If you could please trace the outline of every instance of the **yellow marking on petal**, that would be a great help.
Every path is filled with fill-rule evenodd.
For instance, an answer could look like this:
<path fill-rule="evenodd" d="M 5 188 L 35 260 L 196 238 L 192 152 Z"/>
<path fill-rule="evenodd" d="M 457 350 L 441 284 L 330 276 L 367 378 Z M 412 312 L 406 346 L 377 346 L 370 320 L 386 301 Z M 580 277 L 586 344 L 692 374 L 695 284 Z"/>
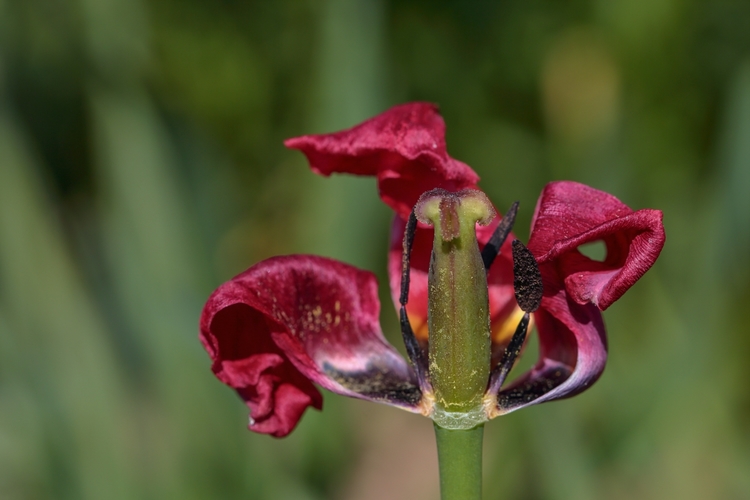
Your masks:
<path fill-rule="evenodd" d="M 516 306 L 511 314 L 502 322 L 493 326 L 492 335 L 492 344 L 507 344 L 510 340 L 515 332 L 516 329 L 524 314 L 523 310 Z M 531 315 L 527 331 L 531 331 L 533 324 L 533 315 Z"/>

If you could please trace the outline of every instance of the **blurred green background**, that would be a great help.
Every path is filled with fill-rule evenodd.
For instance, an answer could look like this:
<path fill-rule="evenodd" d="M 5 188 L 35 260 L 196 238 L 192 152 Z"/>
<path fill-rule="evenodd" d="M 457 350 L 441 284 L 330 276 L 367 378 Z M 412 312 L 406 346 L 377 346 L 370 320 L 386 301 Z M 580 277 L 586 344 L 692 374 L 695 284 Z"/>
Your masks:
<path fill-rule="evenodd" d="M 265 257 L 296 252 L 325 254 L 377 272 L 381 279 L 384 330 L 396 345 L 399 337 L 384 280 L 389 211 L 378 199 L 373 179 L 319 178 L 310 172 L 301 154 L 283 149 L 284 137 L 343 129 L 403 101 L 426 100 L 439 103 L 448 126 L 449 151 L 482 175 L 481 185 L 499 208 L 521 200 L 517 235 L 525 240 L 537 195 L 548 180 L 572 179 L 612 192 L 632 207 L 663 209 L 668 242 L 656 266 L 607 313 L 611 359 L 601 381 L 580 397 L 524 410 L 489 423 L 486 432 L 486 499 L 750 499 L 750 13 L 750 2 L 738 0 L 500 0 L 496 1 L 422 0 L 0 0 L 0 497 L 4 499 L 437 499 L 437 468 L 431 423 L 420 416 L 327 394 L 324 413 L 308 411 L 295 433 L 281 441 L 246 431 L 247 411 L 234 393 L 214 379 L 196 334 L 202 303 L 217 285 Z"/>

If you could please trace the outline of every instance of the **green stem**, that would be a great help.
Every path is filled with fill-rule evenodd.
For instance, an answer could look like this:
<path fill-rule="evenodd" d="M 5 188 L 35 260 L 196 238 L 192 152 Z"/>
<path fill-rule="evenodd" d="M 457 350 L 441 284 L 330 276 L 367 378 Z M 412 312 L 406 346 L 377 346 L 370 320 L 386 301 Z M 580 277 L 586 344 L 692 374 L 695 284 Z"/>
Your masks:
<path fill-rule="evenodd" d="M 468 430 L 451 430 L 435 425 L 439 464 L 441 500 L 481 500 L 482 494 L 482 452 L 483 424 Z"/>

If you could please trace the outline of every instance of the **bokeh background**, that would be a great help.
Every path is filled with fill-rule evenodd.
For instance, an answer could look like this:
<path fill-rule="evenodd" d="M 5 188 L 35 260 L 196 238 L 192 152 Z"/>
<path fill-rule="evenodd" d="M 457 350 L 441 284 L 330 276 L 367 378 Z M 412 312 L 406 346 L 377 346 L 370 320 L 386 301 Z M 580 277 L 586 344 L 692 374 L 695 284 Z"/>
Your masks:
<path fill-rule="evenodd" d="M 482 175 L 481 185 L 499 208 L 521 200 L 517 235 L 524 241 L 537 195 L 548 180 L 570 178 L 611 192 L 634 208 L 662 208 L 668 242 L 656 266 L 607 313 L 611 358 L 602 379 L 581 397 L 523 410 L 486 425 L 485 492 L 486 499 L 750 499 L 750 5 L 742 0 L 468 0 L 0 0 L 0 495 L 1 499 L 437 499 L 437 468 L 431 423 L 418 415 L 326 394 L 324 412 L 308 411 L 295 433 L 282 441 L 246 431 L 247 411 L 233 392 L 214 379 L 196 334 L 202 302 L 217 285 L 265 257 L 296 252 L 325 254 L 376 272 L 383 283 L 390 212 L 378 199 L 373 179 L 315 177 L 300 154 L 283 148 L 284 137 L 347 128 L 395 104 L 417 99 L 438 102 L 448 125 L 448 150 Z M 385 333 L 399 346 L 396 317 L 381 285 Z"/>

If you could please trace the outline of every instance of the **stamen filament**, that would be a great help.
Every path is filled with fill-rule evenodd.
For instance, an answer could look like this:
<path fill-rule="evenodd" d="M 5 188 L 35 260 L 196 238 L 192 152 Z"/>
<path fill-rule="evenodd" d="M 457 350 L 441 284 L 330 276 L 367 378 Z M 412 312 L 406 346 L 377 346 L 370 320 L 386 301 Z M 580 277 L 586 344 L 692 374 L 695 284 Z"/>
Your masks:
<path fill-rule="evenodd" d="M 518 356 L 521 350 L 526 337 L 530 316 L 526 311 L 521 319 L 511 340 L 507 346 L 499 363 L 492 371 L 490 378 L 490 384 L 487 393 L 495 395 L 499 391 L 513 367 Z"/>
<path fill-rule="evenodd" d="M 530 319 L 530 313 L 539 308 L 543 295 L 543 286 L 540 272 L 537 261 L 531 252 L 518 240 L 514 240 L 512 246 L 514 265 L 514 289 L 517 303 L 524 313 L 510 342 L 507 346 L 499 363 L 491 372 L 488 393 L 493 396 L 497 394 L 511 371 L 520 352 L 527 334 L 528 326 Z"/>
<path fill-rule="evenodd" d="M 488 272 L 495 259 L 499 254 L 501 248 L 511 231 L 514 224 L 519 205 L 519 201 L 515 201 L 504 215 L 487 243 L 482 250 L 481 255 L 485 268 Z"/>
<path fill-rule="evenodd" d="M 413 244 L 417 223 L 417 219 L 414 211 L 411 211 L 404 233 L 403 242 L 401 286 L 401 290 L 399 299 L 400 305 L 399 315 L 401 332 L 408 357 L 416 373 L 420 388 L 423 392 L 427 391 L 431 391 L 427 369 L 427 360 L 425 354 L 418 341 L 414 333 L 408 318 L 406 307 L 408 300 L 410 280 L 410 256 Z"/>

